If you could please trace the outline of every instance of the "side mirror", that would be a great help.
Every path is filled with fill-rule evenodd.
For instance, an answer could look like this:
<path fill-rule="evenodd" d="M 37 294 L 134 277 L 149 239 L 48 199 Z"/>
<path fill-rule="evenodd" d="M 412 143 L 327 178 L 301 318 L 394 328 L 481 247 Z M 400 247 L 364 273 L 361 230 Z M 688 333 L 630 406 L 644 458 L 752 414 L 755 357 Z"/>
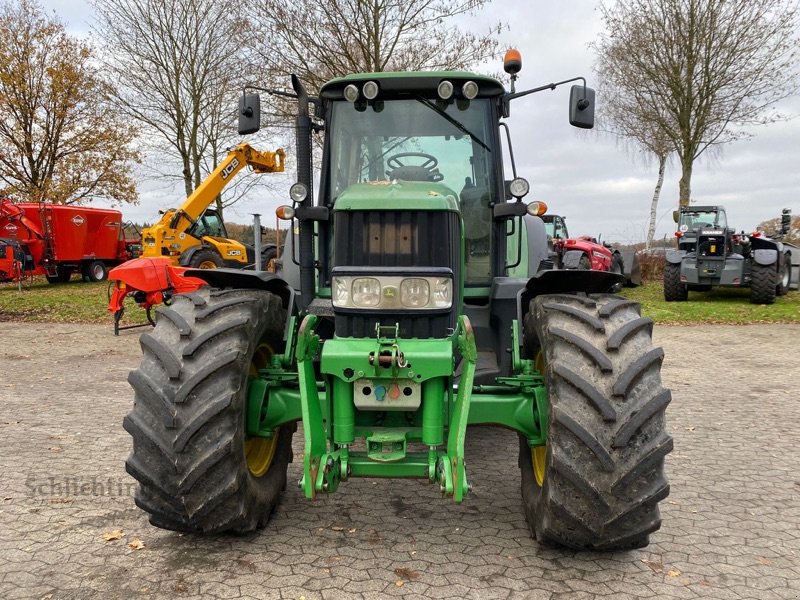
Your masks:
<path fill-rule="evenodd" d="M 520 216 L 527 214 L 527 205 L 518 200 L 517 202 L 500 202 L 495 204 L 493 208 L 493 215 L 494 219 L 503 219 Z"/>
<path fill-rule="evenodd" d="M 676 224 L 679 222 L 679 212 L 678 210 L 674 210 L 672 213 L 672 215 L 673 219 Z"/>
<path fill-rule="evenodd" d="M 260 96 L 257 94 L 248 94 L 244 93 L 239 99 L 238 106 L 238 133 L 242 135 L 254 133 L 260 129 Z"/>
<path fill-rule="evenodd" d="M 569 122 L 573 126 L 580 128 L 591 129 L 594 125 L 595 90 L 581 85 L 572 85 L 570 93 Z"/>

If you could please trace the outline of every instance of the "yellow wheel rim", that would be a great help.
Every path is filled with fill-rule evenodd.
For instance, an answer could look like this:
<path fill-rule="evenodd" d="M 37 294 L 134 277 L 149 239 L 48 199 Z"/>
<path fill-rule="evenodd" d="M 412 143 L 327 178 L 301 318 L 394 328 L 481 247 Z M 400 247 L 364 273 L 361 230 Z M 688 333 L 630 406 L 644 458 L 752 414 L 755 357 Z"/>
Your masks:
<path fill-rule="evenodd" d="M 531 458 L 535 477 L 537 485 L 540 487 L 544 484 L 546 470 L 545 466 L 546 452 L 546 446 L 539 446 L 531 449 Z"/>
<path fill-rule="evenodd" d="M 244 448 L 248 469 L 253 476 L 260 477 L 266 473 L 271 465 L 274 457 L 280 432 L 278 430 L 272 438 L 252 438 L 245 441 Z"/>
<path fill-rule="evenodd" d="M 244 441 L 244 451 L 249 472 L 256 477 L 260 477 L 267 473 L 272 463 L 274 458 L 280 431 L 278 430 L 272 438 L 253 437 Z M 273 352 L 272 348 L 267 344 L 262 343 L 257 347 L 249 368 L 249 376 L 254 377 L 258 374 L 258 370 L 269 365 Z"/>
<path fill-rule="evenodd" d="M 210 260 L 205 260 L 199 263 L 198 268 L 201 269 L 216 269 L 217 267 L 216 263 L 214 261 Z"/>
<path fill-rule="evenodd" d="M 536 482 L 539 487 L 543 485 L 546 474 L 546 465 L 547 445 L 531 448 L 531 460 Z M 535 367 L 544 377 L 545 373 L 544 357 L 543 354 L 540 350 L 535 357 Z"/>

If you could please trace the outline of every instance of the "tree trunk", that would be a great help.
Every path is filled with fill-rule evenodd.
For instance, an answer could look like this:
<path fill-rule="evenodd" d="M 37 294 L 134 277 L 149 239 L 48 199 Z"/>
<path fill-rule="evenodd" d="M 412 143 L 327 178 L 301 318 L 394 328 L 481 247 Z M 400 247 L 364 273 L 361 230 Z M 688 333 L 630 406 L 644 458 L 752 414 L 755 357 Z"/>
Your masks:
<path fill-rule="evenodd" d="M 664 155 L 658 156 L 659 162 L 658 176 L 651 204 L 649 226 L 646 241 L 646 249 L 649 250 L 652 246 L 656 226 L 657 208 L 663 183 L 667 157 Z"/>
<path fill-rule="evenodd" d="M 692 168 L 693 166 L 691 158 L 681 158 L 682 175 L 679 181 L 679 207 L 685 207 L 689 205 L 691 197 L 691 186 Z"/>

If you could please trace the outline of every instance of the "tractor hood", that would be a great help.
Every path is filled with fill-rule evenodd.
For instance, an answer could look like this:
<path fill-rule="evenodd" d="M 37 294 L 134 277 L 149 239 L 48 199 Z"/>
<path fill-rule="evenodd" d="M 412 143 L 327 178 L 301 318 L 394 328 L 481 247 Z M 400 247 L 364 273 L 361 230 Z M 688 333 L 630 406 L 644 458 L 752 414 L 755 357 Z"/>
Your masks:
<path fill-rule="evenodd" d="M 391 181 L 386 180 L 366 183 L 357 183 L 346 188 L 337 198 L 334 207 L 334 211 L 391 210 L 443 211 L 459 212 L 459 206 L 457 200 L 457 194 L 450 188 L 439 183 L 395 180 Z"/>

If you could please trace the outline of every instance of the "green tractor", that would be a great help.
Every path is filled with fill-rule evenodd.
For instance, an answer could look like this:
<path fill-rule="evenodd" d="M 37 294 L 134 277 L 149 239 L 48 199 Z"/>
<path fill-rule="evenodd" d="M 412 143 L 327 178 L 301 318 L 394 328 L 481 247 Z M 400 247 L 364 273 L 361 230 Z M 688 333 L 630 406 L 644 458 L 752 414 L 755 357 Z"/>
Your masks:
<path fill-rule="evenodd" d="M 512 100 L 582 78 L 515 92 L 513 85 L 520 61 L 508 60 L 511 92 L 495 79 L 466 72 L 367 73 L 331 80 L 311 98 L 295 76 L 298 181 L 289 192 L 294 204 L 278 209 L 300 231 L 285 245 L 282 274 L 225 270 L 188 271 L 210 284 L 159 309 L 156 328 L 142 336 L 143 362 L 129 377 L 135 392 L 134 406 L 123 422 L 134 441 L 126 470 L 140 482 L 135 500 L 156 527 L 189 532 L 249 532 L 266 524 L 286 484 L 294 432 L 302 421 L 302 476 L 298 484 L 306 498 L 330 494 L 353 477 L 424 478 L 455 502 L 463 502 L 471 488 L 465 464 L 465 440 L 469 425 L 497 425 L 517 432 L 524 508 L 532 534 L 540 541 L 581 549 L 642 548 L 661 523 L 658 505 L 669 493 L 663 462 L 674 444 L 665 429 L 665 409 L 671 397 L 659 378 L 664 351 L 651 345 L 652 320 L 642 317 L 637 303 L 606 293 L 624 281 L 618 273 L 552 269 L 540 202 L 523 203 L 529 184 L 516 175 L 506 119 Z M 572 86 L 568 109 L 572 126 L 593 126 L 594 92 L 583 83 Z M 246 92 L 240 100 L 240 134 L 259 129 L 259 95 Z M 318 201 L 312 203 L 312 136 L 316 131 L 324 135 Z M 502 140 L 506 140 L 513 178 L 504 179 Z"/>

